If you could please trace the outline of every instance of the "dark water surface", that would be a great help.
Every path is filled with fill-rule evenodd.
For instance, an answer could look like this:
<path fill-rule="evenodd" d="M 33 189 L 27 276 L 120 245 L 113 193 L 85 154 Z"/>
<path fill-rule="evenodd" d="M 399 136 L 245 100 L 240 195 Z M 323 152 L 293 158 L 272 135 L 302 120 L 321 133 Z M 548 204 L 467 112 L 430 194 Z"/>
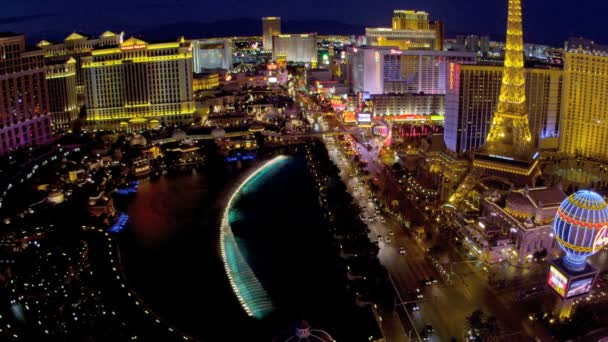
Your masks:
<path fill-rule="evenodd" d="M 231 225 L 243 253 L 272 299 L 277 310 L 262 321 L 247 317 L 230 289 L 218 250 L 219 218 L 229 194 L 245 176 L 261 163 L 244 166 L 241 170 L 231 167 L 221 170 L 200 172 L 196 175 L 186 175 L 141 182 L 136 197 L 124 204 L 132 222 L 129 229 L 123 233 L 121 244 L 123 261 L 129 282 L 154 311 L 186 333 L 191 334 L 204 341 L 223 339 L 230 341 L 270 341 L 275 333 L 287 328 L 299 319 L 307 319 L 314 328 L 328 330 L 337 341 L 366 341 L 366 328 L 373 324 L 368 312 L 355 308 L 351 299 L 346 294 L 343 268 L 336 260 L 331 237 L 324 226 L 318 201 L 303 156 L 292 156 L 289 160 L 264 175 L 235 202 L 234 208 L 238 213 L 238 220 Z"/>

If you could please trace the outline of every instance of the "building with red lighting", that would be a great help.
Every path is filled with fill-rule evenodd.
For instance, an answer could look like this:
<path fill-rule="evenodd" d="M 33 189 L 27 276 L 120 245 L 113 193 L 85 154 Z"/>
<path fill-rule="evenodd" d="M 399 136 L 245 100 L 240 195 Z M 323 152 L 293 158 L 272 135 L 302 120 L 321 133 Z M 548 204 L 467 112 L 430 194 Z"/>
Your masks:
<path fill-rule="evenodd" d="M 4 155 L 19 147 L 51 143 L 51 128 L 44 57 L 39 51 L 31 52 L 25 50 L 25 36 L 11 33 L 0 33 L 0 155 Z"/>
<path fill-rule="evenodd" d="M 386 94 L 372 95 L 373 109 L 374 116 L 381 116 L 388 120 L 399 121 L 443 121 L 445 109 L 445 96 L 437 94 L 421 94 L 411 93 L 409 94 Z"/>

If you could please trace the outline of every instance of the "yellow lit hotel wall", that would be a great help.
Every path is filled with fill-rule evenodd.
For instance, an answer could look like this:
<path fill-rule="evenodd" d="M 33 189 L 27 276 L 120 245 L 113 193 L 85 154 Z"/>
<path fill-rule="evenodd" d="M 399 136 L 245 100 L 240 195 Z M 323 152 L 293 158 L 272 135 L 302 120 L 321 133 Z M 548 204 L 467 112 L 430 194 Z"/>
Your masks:
<path fill-rule="evenodd" d="M 124 126 L 152 127 L 153 123 L 174 124 L 190 121 L 195 110 L 193 94 L 192 54 L 190 44 L 183 42 L 175 42 L 156 44 L 151 44 L 132 37 L 117 48 L 96 50 L 89 56 L 84 57 L 82 63 L 84 72 L 87 114 L 87 125 L 96 128 L 116 128 Z"/>
<path fill-rule="evenodd" d="M 209 75 L 199 76 L 195 76 L 193 79 L 193 90 L 194 92 L 202 90 L 207 90 L 219 87 L 220 83 L 220 79 L 219 74 L 215 73 Z"/>
<path fill-rule="evenodd" d="M 564 58 L 564 73 L 563 100 L 560 134 L 560 151 L 573 155 L 579 155 L 586 157 L 606 159 L 608 155 L 608 56 L 578 52 L 566 52 Z"/>
<path fill-rule="evenodd" d="M 402 29 L 421 30 L 425 30 L 429 29 L 429 15 L 427 12 L 410 10 L 394 10 L 393 14 L 392 25 L 392 29 Z"/>
<path fill-rule="evenodd" d="M 436 44 L 433 39 L 416 40 L 408 39 L 388 39 L 385 37 L 377 37 L 376 42 L 376 46 L 385 46 L 396 47 L 400 50 L 433 50 Z"/>

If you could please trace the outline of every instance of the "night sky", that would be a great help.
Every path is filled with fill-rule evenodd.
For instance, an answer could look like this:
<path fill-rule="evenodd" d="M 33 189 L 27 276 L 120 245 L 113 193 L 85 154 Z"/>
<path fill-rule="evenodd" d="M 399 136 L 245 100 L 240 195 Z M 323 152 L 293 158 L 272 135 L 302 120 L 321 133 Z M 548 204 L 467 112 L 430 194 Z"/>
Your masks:
<path fill-rule="evenodd" d="M 425 10 L 431 14 L 431 18 L 445 21 L 448 35 L 460 33 L 491 34 L 495 39 L 504 37 L 507 0 L 409 0 L 405 1 L 385 0 L 282 0 L 102 0 L 3 0 L 0 12 L 0 31 L 10 31 L 24 33 L 31 39 L 49 38 L 54 39 L 62 38 L 72 31 L 79 31 L 97 35 L 106 29 L 123 30 L 128 34 L 167 24 L 203 22 L 236 18 L 255 18 L 272 15 L 280 16 L 285 20 L 333 20 L 360 26 L 390 26 L 391 12 L 396 8 Z M 569 36 L 582 36 L 593 39 L 600 43 L 608 44 L 608 30 L 606 24 L 608 9 L 608 2 L 601 0 L 524 0 L 525 42 L 560 45 Z M 259 31 L 250 34 L 261 34 L 261 24 Z"/>

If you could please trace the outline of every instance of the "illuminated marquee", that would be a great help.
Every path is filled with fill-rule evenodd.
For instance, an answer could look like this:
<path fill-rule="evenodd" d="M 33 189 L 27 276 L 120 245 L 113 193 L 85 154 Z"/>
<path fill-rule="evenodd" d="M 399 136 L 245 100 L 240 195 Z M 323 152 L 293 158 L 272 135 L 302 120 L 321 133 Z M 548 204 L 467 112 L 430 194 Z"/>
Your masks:
<path fill-rule="evenodd" d="M 565 297 L 570 298 L 586 294 L 590 291 L 595 277 L 588 277 L 590 278 L 579 279 L 572 282 L 569 287 Z"/>
<path fill-rule="evenodd" d="M 343 117 L 343 121 L 346 123 L 354 123 L 358 120 L 356 120 L 356 116 L 354 112 L 344 112 Z"/>
<path fill-rule="evenodd" d="M 548 285 L 553 289 L 563 298 L 565 297 L 568 284 L 568 280 L 566 276 L 560 272 L 557 268 L 552 265 L 551 264 L 548 281 Z"/>
<path fill-rule="evenodd" d="M 370 124 L 372 120 L 372 118 L 371 114 L 367 113 L 360 113 L 358 114 L 357 115 L 357 122 L 361 124 Z"/>

